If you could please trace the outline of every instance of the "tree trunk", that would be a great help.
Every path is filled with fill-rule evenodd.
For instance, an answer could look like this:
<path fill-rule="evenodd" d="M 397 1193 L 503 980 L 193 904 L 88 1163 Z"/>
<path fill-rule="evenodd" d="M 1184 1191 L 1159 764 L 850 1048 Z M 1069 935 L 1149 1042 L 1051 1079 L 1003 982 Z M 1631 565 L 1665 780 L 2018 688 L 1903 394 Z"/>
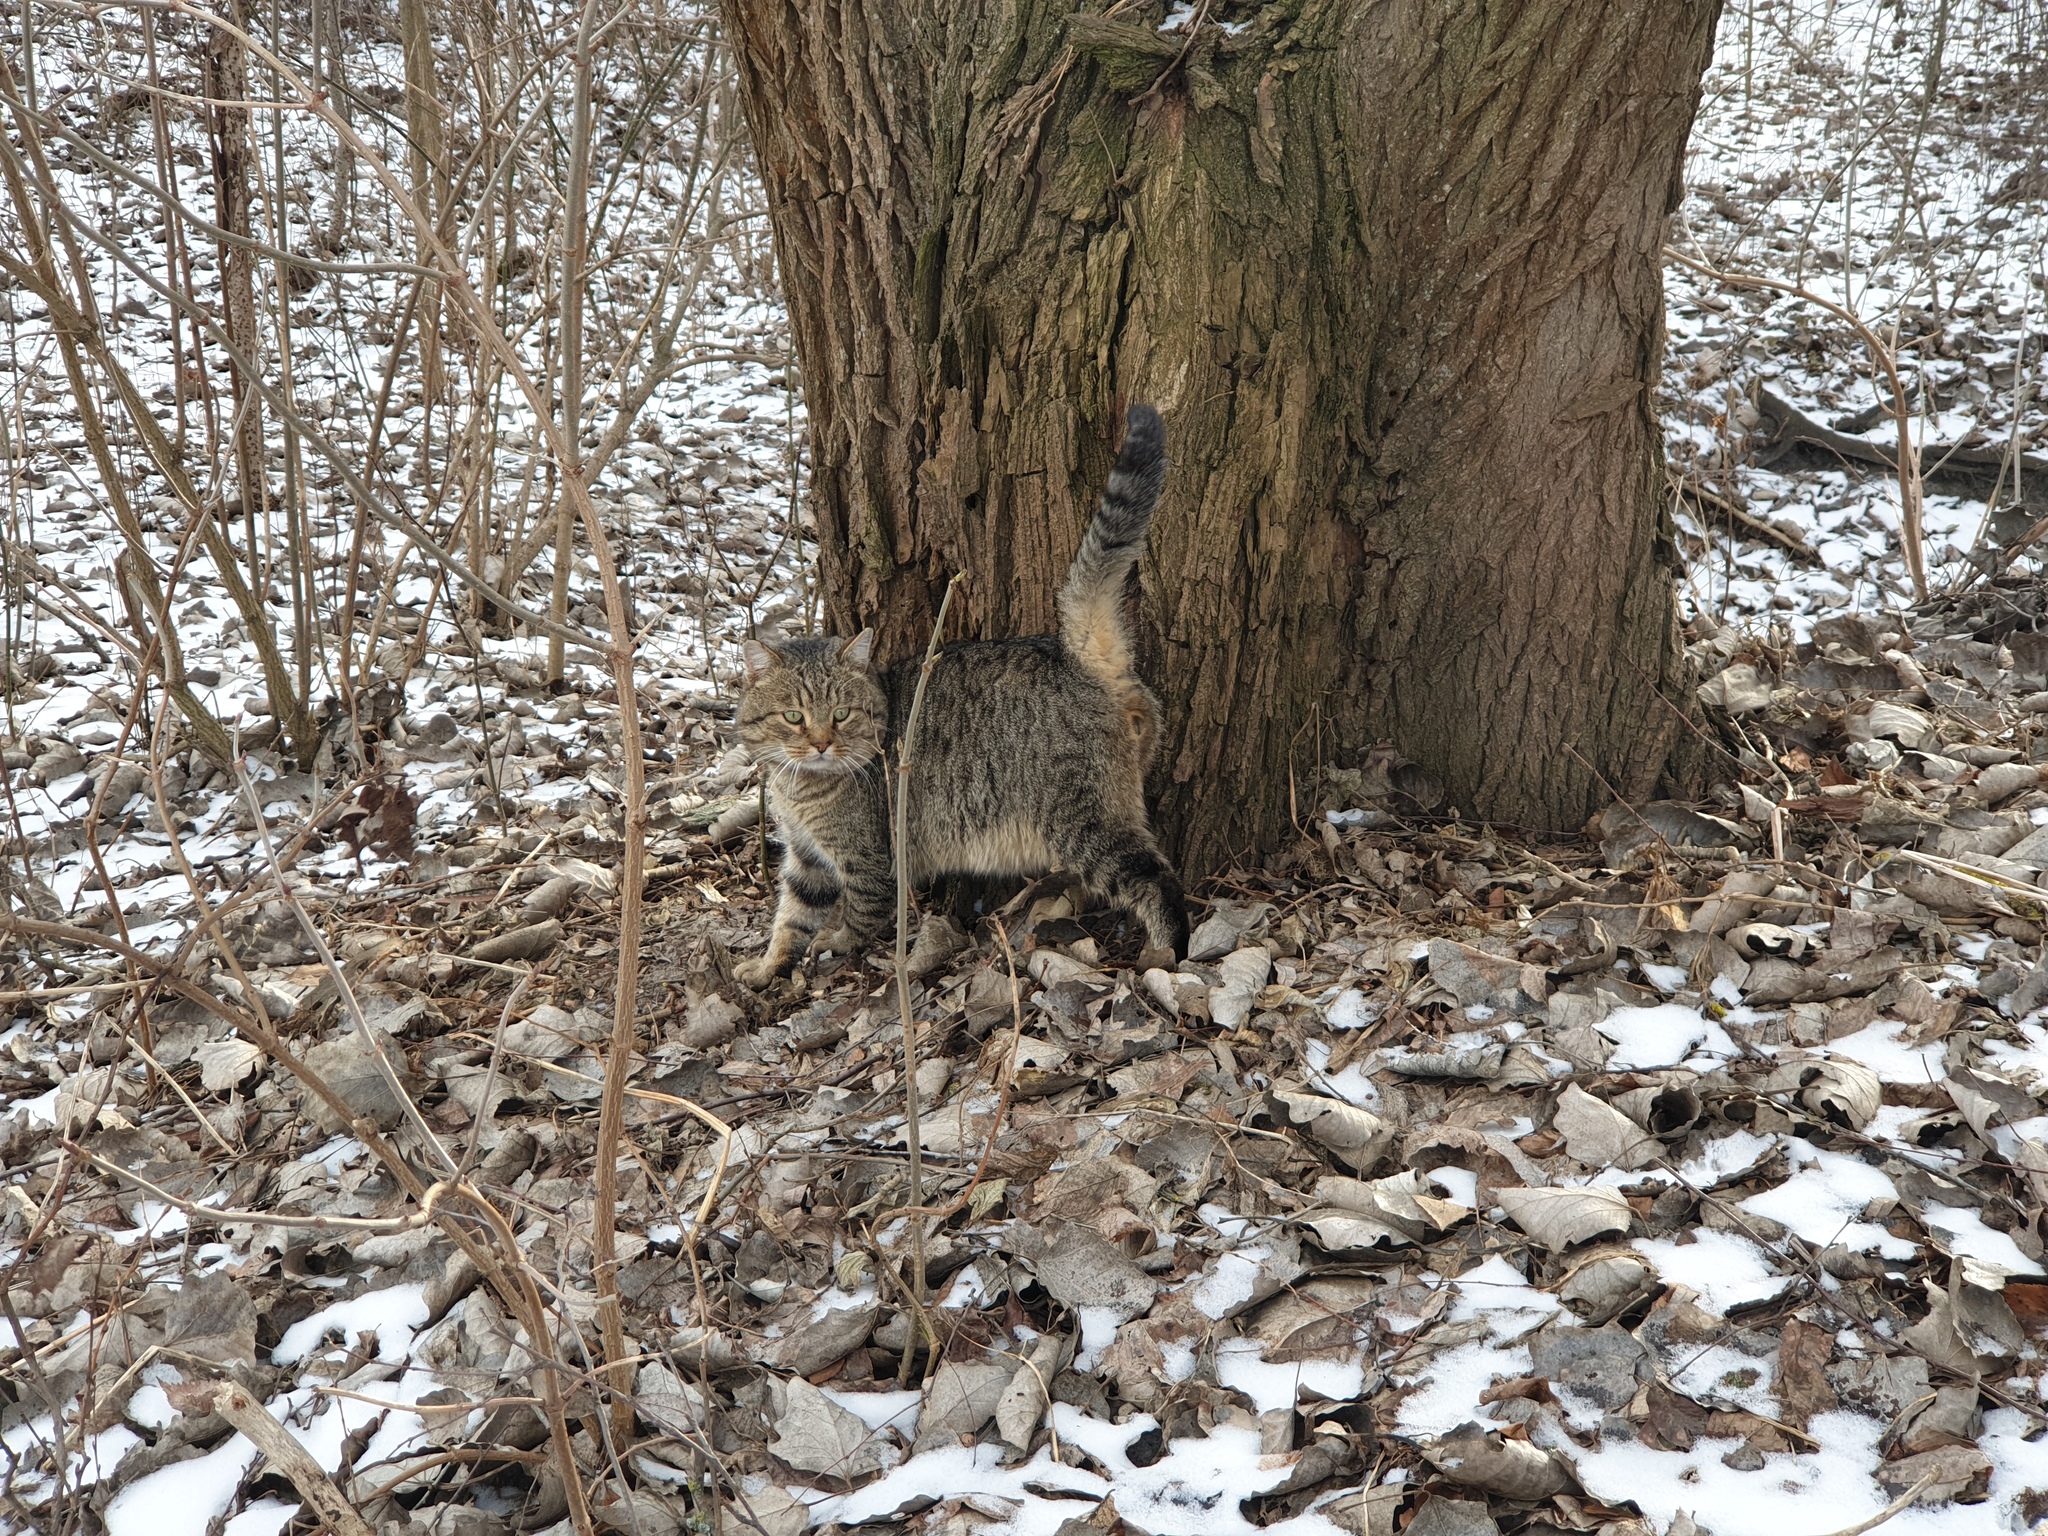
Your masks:
<path fill-rule="evenodd" d="M 1719 7 L 1711 0 L 1483 5 L 1476 0 L 1287 0 L 1212 5 L 1194 37 L 1040 1 L 725 0 L 803 367 L 827 616 L 837 632 L 877 623 L 885 661 L 914 652 L 951 571 L 968 571 L 961 632 L 998 637 L 1052 628 L 1054 595 L 1107 471 L 1123 405 L 1150 399 L 1165 412 L 1173 467 L 1142 571 L 1144 663 L 1168 713 L 1155 786 L 1163 837 L 1192 873 L 1258 851 L 1286 828 L 1291 780 L 1306 793 L 1318 765 L 1388 739 L 1435 774 L 1467 815 L 1568 830 L 1613 798 L 1650 793 L 1684 729 L 1664 470 L 1655 401 L 1662 337 L 1660 247 Z"/>

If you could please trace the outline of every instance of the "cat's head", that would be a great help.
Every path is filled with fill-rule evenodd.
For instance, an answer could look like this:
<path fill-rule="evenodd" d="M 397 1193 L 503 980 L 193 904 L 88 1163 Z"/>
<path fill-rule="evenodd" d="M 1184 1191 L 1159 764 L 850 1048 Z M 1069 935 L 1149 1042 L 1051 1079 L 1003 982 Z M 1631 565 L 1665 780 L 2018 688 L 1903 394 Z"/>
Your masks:
<path fill-rule="evenodd" d="M 801 773 L 852 774 L 880 757 L 886 721 L 886 697 L 870 671 L 874 633 L 866 629 L 851 640 L 823 637 L 798 637 L 767 644 L 748 639 L 741 646 L 748 679 L 738 714 L 739 739 L 757 763 L 771 769 L 785 767 Z"/>

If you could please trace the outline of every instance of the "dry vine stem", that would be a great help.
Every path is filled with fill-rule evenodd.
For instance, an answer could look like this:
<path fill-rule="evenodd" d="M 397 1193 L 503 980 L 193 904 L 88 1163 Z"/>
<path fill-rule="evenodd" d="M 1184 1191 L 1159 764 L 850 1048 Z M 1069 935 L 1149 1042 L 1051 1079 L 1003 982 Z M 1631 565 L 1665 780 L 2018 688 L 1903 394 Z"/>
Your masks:
<path fill-rule="evenodd" d="M 1815 305 L 1851 326 L 1884 372 L 1891 390 L 1891 413 L 1896 424 L 1898 443 L 1896 468 L 1901 496 L 1901 544 L 1917 602 L 1928 597 L 1922 511 L 1922 486 L 1918 452 L 1911 439 L 1911 417 L 1893 353 L 1854 312 L 1803 287 L 1777 279 L 1723 272 L 1666 246 L 1666 258 L 1721 284 L 1780 292 Z"/>
<path fill-rule="evenodd" d="M 445 295 L 459 307 L 475 338 L 519 388 L 561 473 L 562 489 L 584 527 L 602 587 L 610 642 L 606 650 L 617 698 L 625 782 L 617 970 L 612 1041 L 607 1061 L 595 1157 L 592 1265 L 611 1401 L 609 1416 L 614 1436 L 624 1441 L 631 1433 L 630 1369 L 617 1278 L 616 1227 L 618 1150 L 623 1134 L 625 1080 L 633 1060 L 647 816 L 645 770 L 634 673 L 634 638 L 615 559 L 585 482 L 581 452 L 559 422 L 549 400 L 470 283 L 465 268 L 445 244 L 430 214 L 419 207 L 395 172 L 334 108 L 325 93 L 305 80 L 290 63 L 216 15 L 174 0 L 170 8 L 232 33 L 302 99 L 296 106 L 322 119 L 385 187 L 396 209 L 413 224 L 422 256 L 441 274 Z"/>
<path fill-rule="evenodd" d="M 131 580 L 140 588 L 141 606 L 149 611 L 162 639 L 161 664 L 165 687 L 203 749 L 217 757 L 227 745 L 226 731 L 191 691 L 185 679 L 174 630 L 164 622 L 167 609 L 142 537 L 142 530 L 125 493 L 93 395 L 88 388 L 78 349 L 81 331 L 98 329 L 76 313 L 51 306 L 55 334 L 80 416 L 81 427 L 94 454 L 126 550 Z M 10 274 L 20 281 L 32 279 L 45 296 L 59 293 L 59 278 L 53 248 L 28 194 L 26 170 L 10 151 L 1 163 L 11 200 L 22 223 L 32 266 L 9 261 Z M 0 84 L 11 98 L 17 97 L 12 69 L 0 57 Z M 33 150 L 39 144 L 23 112 L 13 112 L 24 141 Z M 75 280 L 83 269 L 75 247 L 66 242 Z M 80 291 L 90 296 L 90 284 L 81 284 Z M 36 168 L 48 170 L 39 155 Z"/>
<path fill-rule="evenodd" d="M 572 126 L 566 199 L 567 230 L 561 253 L 561 436 L 569 457 L 560 464 L 566 490 L 568 483 L 583 484 L 585 467 L 580 438 L 580 413 L 583 384 L 583 293 L 587 248 L 588 192 L 587 181 L 592 109 L 592 36 L 597 17 L 597 0 L 585 0 L 574 47 Z M 549 613 L 559 624 L 567 617 L 569 567 L 573 553 L 574 501 L 565 492 L 557 512 Z M 552 684 L 564 676 L 565 650 L 559 635 L 550 635 L 546 677 Z"/>
<path fill-rule="evenodd" d="M 965 572 L 956 574 L 946 586 L 933 628 L 898 749 L 894 847 L 896 882 L 896 929 L 894 967 L 904 1038 L 905 1103 L 908 1144 L 909 1206 L 922 1207 L 920 1104 L 917 1077 L 919 1063 L 908 986 L 909 848 L 908 787 L 914 745 L 928 681 L 938 659 L 950 603 L 965 580 Z M 925 1215 L 912 1217 L 912 1296 L 921 1302 L 925 1288 Z"/>
<path fill-rule="evenodd" d="M 1006 932 L 999 921 L 992 924 L 1008 965 L 1014 1024 L 1009 1047 L 1005 1053 L 998 1093 L 998 1100 L 982 1156 L 969 1183 L 953 1200 L 942 1206 L 898 1208 L 890 1214 L 895 1217 L 912 1217 L 930 1220 L 945 1220 L 967 1207 L 985 1178 L 1009 1108 L 1014 1081 L 1016 1063 L 1024 1027 L 1020 985 L 1013 952 Z"/>

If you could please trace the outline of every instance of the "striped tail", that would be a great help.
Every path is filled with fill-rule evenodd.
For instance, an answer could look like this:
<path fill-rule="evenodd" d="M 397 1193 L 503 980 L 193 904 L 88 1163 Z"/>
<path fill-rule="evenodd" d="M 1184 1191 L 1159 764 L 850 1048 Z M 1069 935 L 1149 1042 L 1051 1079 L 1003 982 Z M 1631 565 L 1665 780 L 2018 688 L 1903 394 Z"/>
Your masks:
<path fill-rule="evenodd" d="M 1166 471 L 1163 424 L 1155 407 L 1134 404 L 1128 412 L 1126 437 L 1096 511 L 1059 594 L 1060 637 L 1068 653 L 1103 684 L 1120 693 L 1136 682 L 1131 642 L 1124 620 L 1122 598 L 1128 575 L 1140 556 Z"/>

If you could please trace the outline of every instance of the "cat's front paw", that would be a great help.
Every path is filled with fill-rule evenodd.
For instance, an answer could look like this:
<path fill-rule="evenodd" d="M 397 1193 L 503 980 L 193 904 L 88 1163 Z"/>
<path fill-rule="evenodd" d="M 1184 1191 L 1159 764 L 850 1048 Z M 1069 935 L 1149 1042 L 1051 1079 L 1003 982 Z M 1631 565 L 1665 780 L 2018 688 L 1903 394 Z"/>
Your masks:
<path fill-rule="evenodd" d="M 742 984 L 753 990 L 760 991 L 770 987 L 781 973 L 781 968 L 766 956 L 754 960 L 741 962 L 734 965 L 734 974 Z"/>
<path fill-rule="evenodd" d="M 850 956 L 856 953 L 863 947 L 861 941 L 848 927 L 842 925 L 817 939 L 815 947 L 841 957 Z"/>

